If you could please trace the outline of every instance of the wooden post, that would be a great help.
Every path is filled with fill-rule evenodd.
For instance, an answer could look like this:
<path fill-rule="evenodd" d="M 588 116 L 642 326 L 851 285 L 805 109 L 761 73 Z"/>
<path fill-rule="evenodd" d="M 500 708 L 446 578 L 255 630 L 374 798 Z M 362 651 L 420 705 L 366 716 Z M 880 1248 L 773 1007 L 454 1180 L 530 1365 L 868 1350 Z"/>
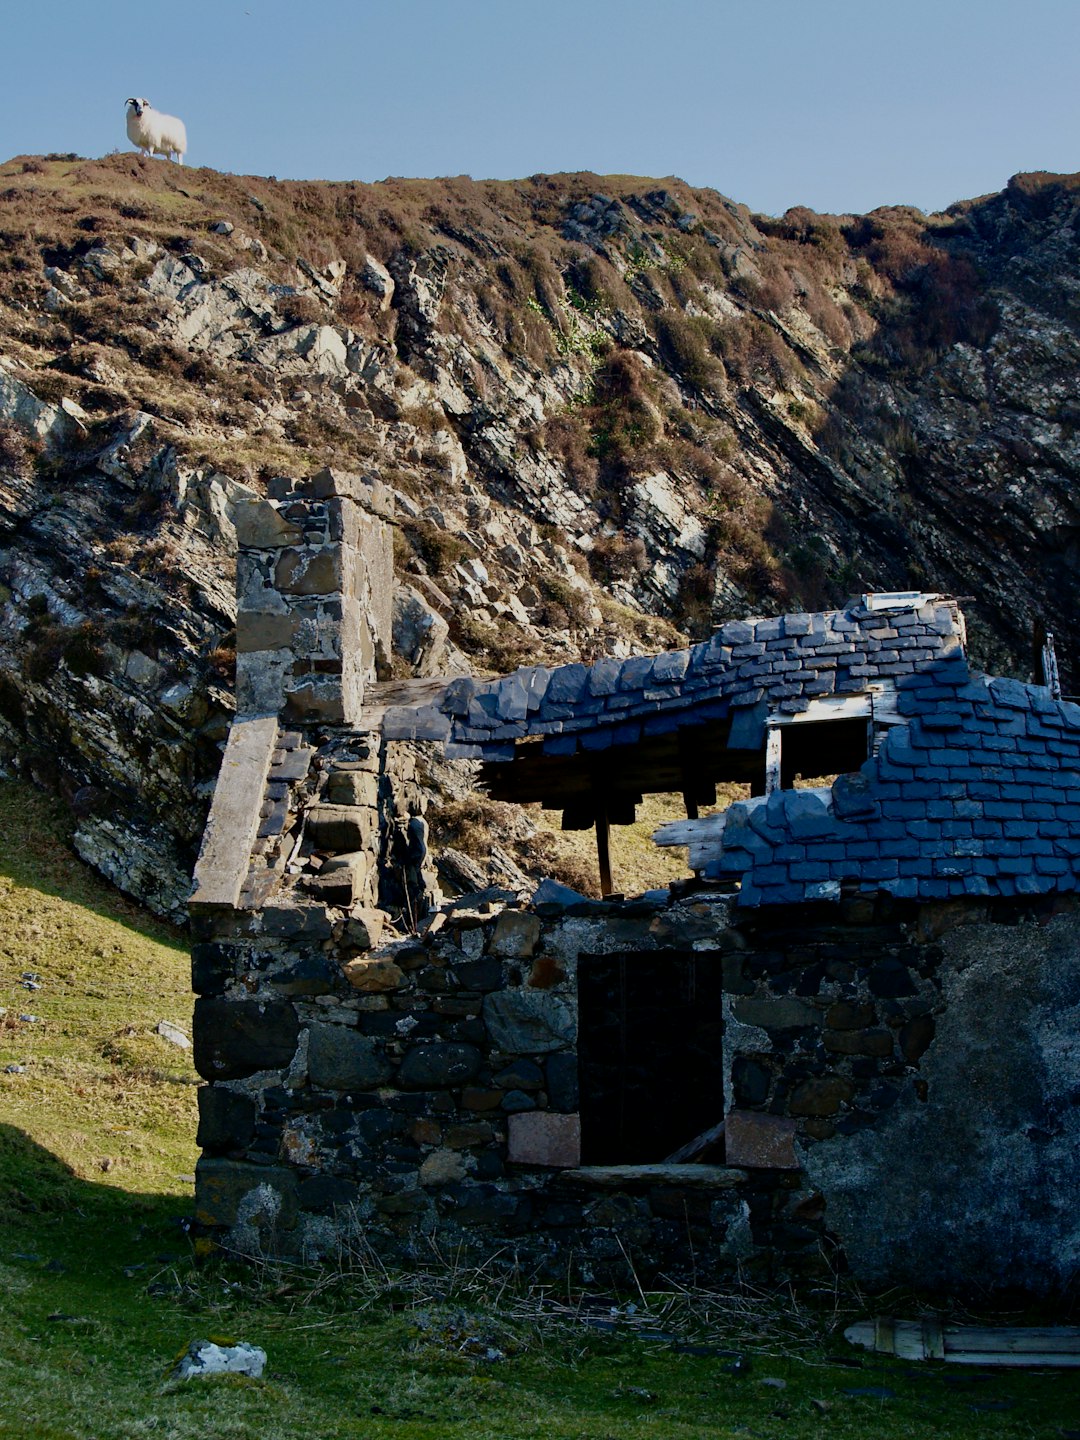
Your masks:
<path fill-rule="evenodd" d="M 679 730 L 676 737 L 682 783 L 682 796 L 687 819 L 694 820 L 699 819 L 699 804 L 693 778 L 695 774 L 694 757 L 685 730 Z"/>
<path fill-rule="evenodd" d="M 596 797 L 596 831 L 598 860 L 601 894 L 605 896 L 614 893 L 610 859 L 610 831 L 606 796 L 598 793 Z"/>
<path fill-rule="evenodd" d="M 1052 699 L 1060 699 L 1062 692 L 1058 664 L 1054 644 L 1054 636 L 1047 631 L 1042 649 L 1041 661 L 1042 665 L 1043 681 L 1049 692 Z"/>

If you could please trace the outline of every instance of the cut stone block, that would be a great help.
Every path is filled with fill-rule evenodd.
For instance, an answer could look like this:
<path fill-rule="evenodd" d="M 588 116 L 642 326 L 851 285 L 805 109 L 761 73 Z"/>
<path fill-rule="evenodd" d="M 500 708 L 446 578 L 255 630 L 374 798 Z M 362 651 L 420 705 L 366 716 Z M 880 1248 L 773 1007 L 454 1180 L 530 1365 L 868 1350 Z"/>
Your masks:
<path fill-rule="evenodd" d="M 284 518 L 277 507 L 270 502 L 259 498 L 241 498 L 233 502 L 231 515 L 236 531 L 238 546 L 247 549 L 274 549 L 301 544 L 304 538 L 302 530 Z"/>
<path fill-rule="evenodd" d="M 502 1050 L 511 1054 L 538 1054 L 561 1049 L 573 1041 L 576 1030 L 575 1016 L 567 1002 L 551 992 L 527 990 L 506 990 L 486 995 L 483 1004 L 483 1017 L 493 1042 Z"/>
<path fill-rule="evenodd" d="M 576 1114 L 558 1114 L 549 1112 L 533 1111 L 509 1115 L 508 1120 L 508 1159 L 512 1163 L 570 1169 L 575 1168 L 580 1164 L 580 1116 Z"/>
<path fill-rule="evenodd" d="M 378 993 L 396 989 L 404 983 L 404 974 L 400 967 L 387 957 L 359 957 L 349 961 L 342 967 L 344 975 L 354 989 L 364 993 Z"/>
<path fill-rule="evenodd" d="M 278 562 L 275 574 L 275 579 L 278 590 L 286 594 L 337 594 L 342 590 L 341 547 L 333 546 L 321 550 L 311 549 L 286 551 Z"/>
<path fill-rule="evenodd" d="M 214 1226 L 231 1226 L 241 1219 L 275 1230 L 294 1225 L 297 1212 L 297 1178 L 295 1172 L 282 1166 L 264 1166 L 221 1158 L 202 1156 L 197 1163 L 195 1211 L 198 1223 Z"/>
<path fill-rule="evenodd" d="M 377 944 L 382 935 L 386 920 L 385 914 L 381 911 L 368 906 L 354 906 L 345 927 L 344 942 L 350 947 L 357 950 L 369 950 Z"/>
<path fill-rule="evenodd" d="M 236 647 L 239 654 L 267 650 L 290 649 L 296 636 L 299 622 L 295 616 L 287 613 L 264 612 L 241 609 L 237 617 L 237 636 Z"/>
<path fill-rule="evenodd" d="M 729 1165 L 749 1169 L 767 1169 L 796 1170 L 801 1168 L 794 1146 L 796 1126 L 795 1121 L 787 1117 L 748 1111 L 733 1110 L 727 1114 L 725 1133 L 726 1159 Z"/>
<path fill-rule="evenodd" d="M 505 959 L 524 959 L 532 956 L 540 937 L 541 923 L 537 916 L 524 911 L 506 910 L 498 919 L 495 925 L 490 948 L 493 954 Z"/>
<path fill-rule="evenodd" d="M 380 1048 L 374 1040 L 344 1026 L 315 1024 L 309 1029 L 308 1072 L 312 1084 L 321 1088 L 343 1091 L 373 1089 L 389 1076 L 390 1069 Z"/>
<path fill-rule="evenodd" d="M 191 904 L 237 908 L 250 863 L 251 852 L 259 826 L 263 795 L 277 733 L 276 716 L 238 718 L 231 726 L 195 873 L 195 886 Z"/>
<path fill-rule="evenodd" d="M 308 835 L 316 848 L 334 852 L 354 852 L 366 849 L 375 832 L 376 818 L 373 811 L 365 807 L 322 804 L 313 807 L 308 816 Z"/>
<path fill-rule="evenodd" d="M 209 1080 L 242 1078 L 260 1071 L 287 1066 L 295 1053 L 299 1031 L 299 1021 L 293 1005 L 287 1001 L 229 1000 L 222 997 L 202 997 L 195 1002 L 193 1020 L 194 1065 L 199 1074 Z"/>
<path fill-rule="evenodd" d="M 379 778 L 377 773 L 353 770 L 345 771 L 332 770 L 328 778 L 325 796 L 327 803 L 343 805 L 359 805 L 374 807 L 378 804 Z"/>
<path fill-rule="evenodd" d="M 406 1053 L 398 1072 L 398 1082 L 404 1089 L 435 1089 L 459 1085 L 474 1076 L 481 1067 L 482 1059 L 481 1052 L 472 1044 L 452 1042 L 436 1042 L 413 1047 Z"/>

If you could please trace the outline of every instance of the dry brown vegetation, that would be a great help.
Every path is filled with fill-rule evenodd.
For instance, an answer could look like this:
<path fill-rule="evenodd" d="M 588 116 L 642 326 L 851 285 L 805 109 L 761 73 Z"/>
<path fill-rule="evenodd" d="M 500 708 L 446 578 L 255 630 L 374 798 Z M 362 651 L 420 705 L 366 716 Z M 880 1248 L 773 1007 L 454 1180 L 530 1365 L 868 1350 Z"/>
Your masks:
<path fill-rule="evenodd" d="M 478 322 L 504 362 L 548 375 L 568 366 L 580 377 L 576 399 L 549 412 L 524 439 L 551 457 L 577 492 L 591 499 L 608 532 L 592 552 L 592 578 L 601 586 L 642 574 L 642 557 L 625 529 L 626 488 L 648 472 L 668 471 L 709 526 L 709 553 L 682 577 L 677 620 L 702 635 L 713 622 L 714 577 L 729 577 L 752 603 L 772 609 L 837 592 L 828 556 L 799 549 L 774 496 L 765 496 L 720 417 L 735 413 L 746 390 L 779 397 L 778 409 L 804 442 L 848 466 L 854 437 L 851 421 L 901 462 L 913 441 L 909 431 L 874 400 L 875 375 L 918 374 L 959 339 L 982 346 L 993 334 L 997 316 L 972 260 L 950 244 L 967 220 L 963 205 L 933 220 L 904 207 L 861 217 L 819 215 L 798 207 L 777 218 L 754 215 L 716 193 L 682 183 L 580 173 L 507 182 L 391 179 L 376 184 L 292 182 L 187 169 L 120 153 L 94 162 L 71 156 L 19 157 L 0 168 L 0 298 L 5 328 L 38 395 L 76 400 L 95 418 L 139 407 L 155 416 L 181 454 L 253 480 L 275 472 L 303 473 L 326 461 L 354 468 L 384 460 L 410 494 L 432 483 L 379 454 L 364 426 L 319 408 L 294 407 L 283 425 L 268 425 L 267 411 L 291 401 L 292 384 L 259 367 L 192 354 L 162 333 L 162 307 L 138 286 L 146 262 L 127 265 L 120 280 L 77 271 L 86 292 L 42 322 L 43 265 L 69 266 L 95 245 L 151 240 L 214 276 L 254 262 L 282 287 L 296 285 L 298 261 L 318 268 L 337 258 L 348 266 L 339 299 L 285 293 L 276 305 L 281 325 L 344 324 L 372 343 L 397 344 L 401 360 L 427 363 L 395 308 L 383 313 L 358 278 L 368 255 L 392 268 L 410 260 L 437 269 L 453 302 L 442 306 L 436 330 L 463 343 L 459 374 L 482 408 L 490 373 L 475 351 Z M 529 648 L 511 625 L 496 627 L 460 616 L 455 639 L 489 664 L 502 666 Z M 465 542 L 418 521 L 404 527 L 409 553 L 436 577 L 467 554 Z M 581 206 L 602 193 L 618 208 L 618 220 L 585 243 L 565 227 Z M 425 438 L 446 425 L 444 415 L 423 405 L 397 409 L 388 401 L 390 417 Z M 581 625 L 580 600 L 548 593 L 544 621 L 557 630 Z M 1019 202 L 1037 207 L 1048 177 L 1019 177 L 1012 187 Z M 35 463 L 0 434 L 0 462 L 17 471 Z M 843 364 L 828 374 L 798 335 Z M 209 231 L 220 220 L 236 227 L 231 237 Z"/>

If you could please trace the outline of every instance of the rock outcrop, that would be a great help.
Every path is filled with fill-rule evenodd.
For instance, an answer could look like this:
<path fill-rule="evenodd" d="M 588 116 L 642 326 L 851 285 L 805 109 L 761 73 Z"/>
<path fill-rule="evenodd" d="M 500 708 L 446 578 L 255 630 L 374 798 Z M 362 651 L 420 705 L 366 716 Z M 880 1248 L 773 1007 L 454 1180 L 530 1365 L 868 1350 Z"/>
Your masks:
<path fill-rule="evenodd" d="M 277 477 L 311 474 L 328 465 L 380 477 L 396 500 L 395 675 L 627 655 L 666 647 L 732 616 L 820 608 L 862 589 L 916 588 L 966 595 L 975 663 L 1026 677 L 1036 623 L 1054 631 L 1068 692 L 1077 648 L 1078 321 L 1075 281 L 1080 215 L 1075 177 L 1017 176 L 1004 192 L 929 217 L 903 208 L 835 218 L 796 209 L 774 220 L 677 181 L 625 181 L 580 174 L 507 183 L 388 181 L 376 186 L 287 183 L 186 171 L 120 154 L 95 163 L 71 157 L 20 158 L 1 167 L 6 209 L 0 295 L 0 768 L 27 773 L 70 798 L 81 852 L 123 888 L 178 915 L 233 703 L 235 506 Z"/>

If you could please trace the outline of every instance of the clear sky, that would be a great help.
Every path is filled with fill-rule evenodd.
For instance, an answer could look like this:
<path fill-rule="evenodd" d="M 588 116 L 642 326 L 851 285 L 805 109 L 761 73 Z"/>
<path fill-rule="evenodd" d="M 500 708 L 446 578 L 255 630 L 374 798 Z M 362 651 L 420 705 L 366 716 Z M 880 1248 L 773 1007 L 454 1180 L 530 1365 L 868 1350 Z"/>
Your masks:
<path fill-rule="evenodd" d="M 911 204 L 930 210 L 999 188 L 1018 170 L 1080 170 L 1080 0 L 536 0 L 130 0 L 8 0 L 0 33 L 0 156 L 72 150 L 91 157 L 130 147 L 124 131 L 124 99 L 138 94 L 187 123 L 190 163 L 281 177 L 377 180 L 389 175 L 517 178 L 541 171 L 587 170 L 685 178 L 771 214 L 801 203 L 819 210 L 864 211 L 880 204 Z"/>

